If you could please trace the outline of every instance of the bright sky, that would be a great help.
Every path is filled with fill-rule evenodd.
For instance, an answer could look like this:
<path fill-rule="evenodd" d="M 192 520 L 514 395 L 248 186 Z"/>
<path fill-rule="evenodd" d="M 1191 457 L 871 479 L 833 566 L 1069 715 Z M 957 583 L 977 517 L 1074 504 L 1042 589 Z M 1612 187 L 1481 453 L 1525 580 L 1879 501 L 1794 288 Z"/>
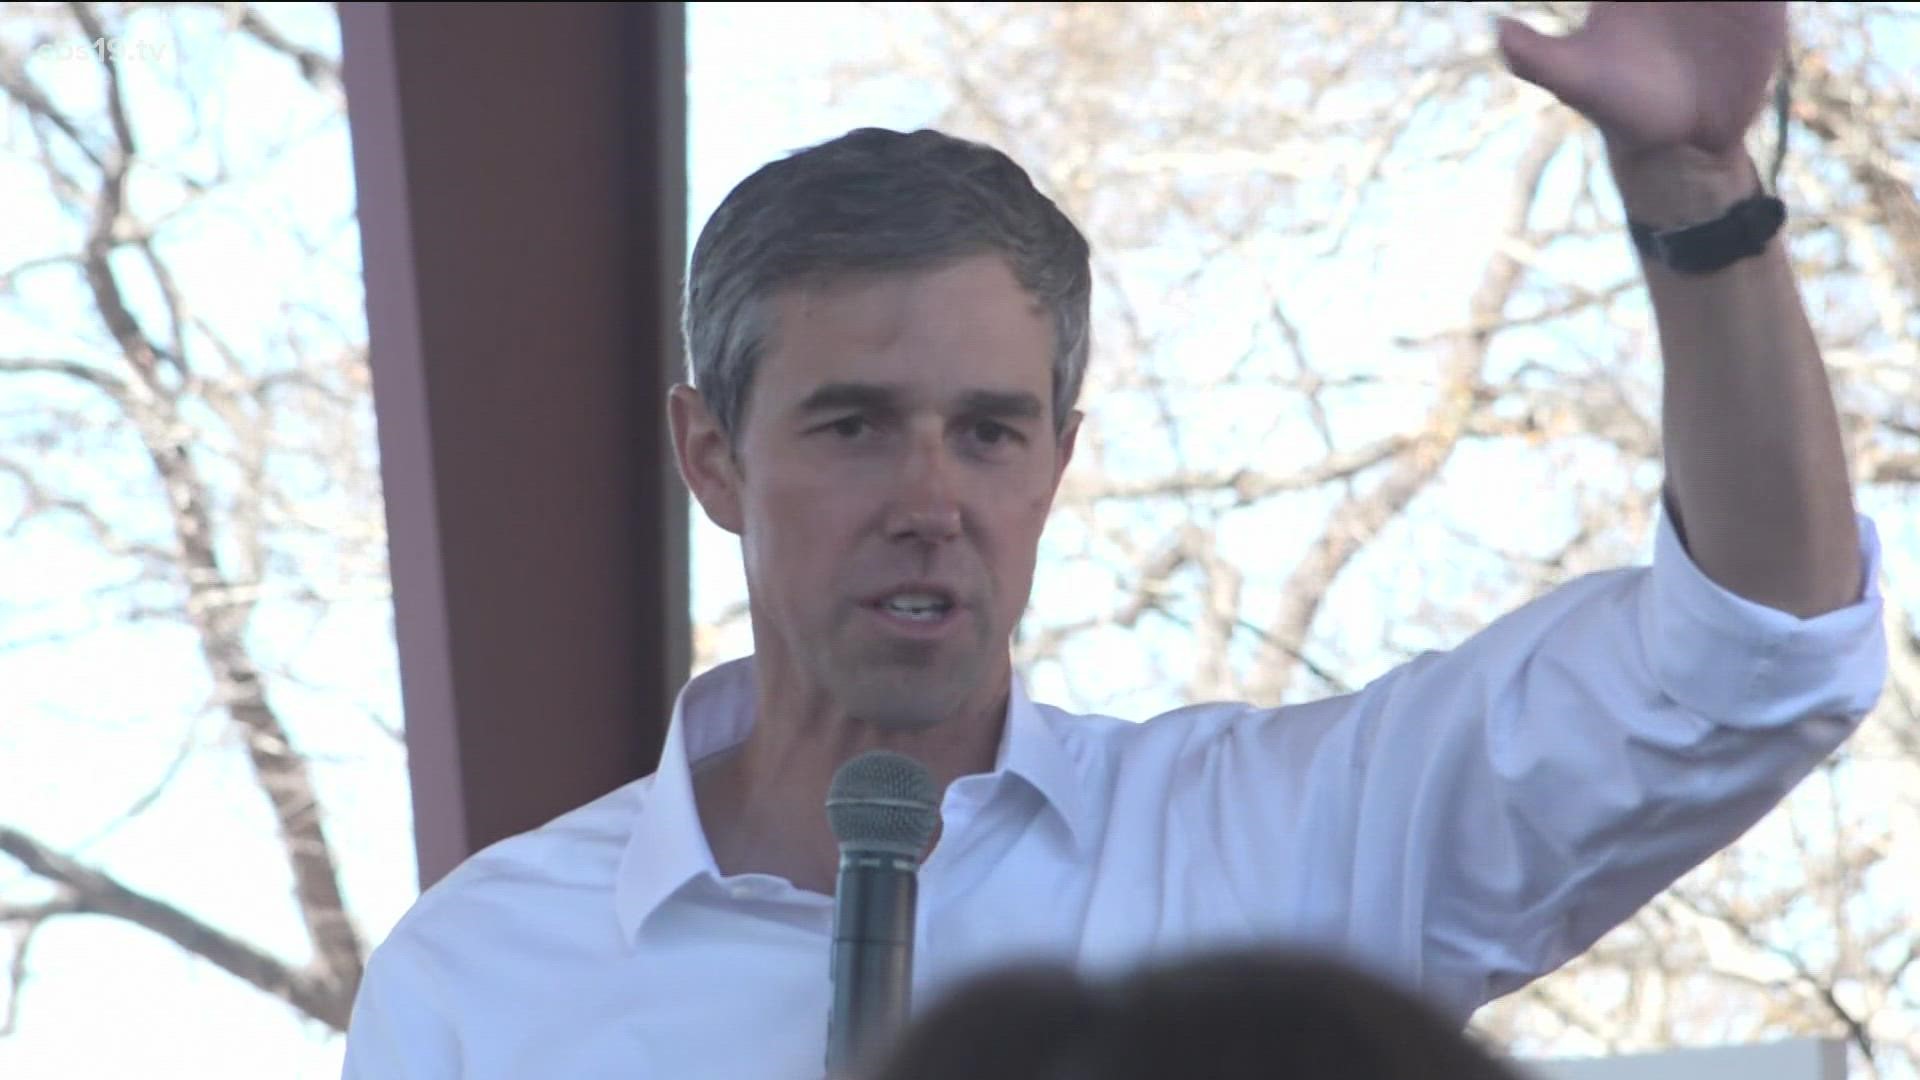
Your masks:
<path fill-rule="evenodd" d="M 98 562 L 73 543 L 68 523 L 49 522 L 0 545 L 0 819 L 72 848 L 209 919 L 296 957 L 303 946 L 268 814 L 219 718 L 203 711 L 206 686 L 188 634 L 171 628 L 107 629 L 74 590 L 115 580 L 126 568 Z M 43 930 L 32 951 L 33 975 L 17 1035 L 0 1040 L 0 1077 L 17 1080 L 87 1077 L 337 1077 L 341 1040 L 147 933 L 109 920 L 65 919 Z M 689 15 L 690 223 L 696 230 L 731 185 L 765 161 L 860 125 L 912 128 L 931 121 L 937 102 L 897 91 L 830 102 L 821 79 L 824 63 L 876 40 L 861 11 L 848 5 L 692 5 Z M 268 612 L 259 637 L 270 650 L 297 656 L 300 669 L 338 691 L 318 694 L 280 685 L 274 692 L 304 750 L 320 759 L 330 835 L 343 855 L 350 902 L 368 939 L 377 941 L 412 900 L 414 875 L 403 752 L 357 706 L 398 717 L 388 607 L 380 600 L 340 606 L 324 621 Z M 216 213 L 199 222 L 200 245 L 175 252 L 196 301 L 233 334 L 265 336 L 280 299 L 312 284 L 295 274 L 292 249 L 268 233 L 238 234 Z M 339 266 L 357 265 L 357 236 L 338 230 L 352 202 L 345 130 L 336 125 L 266 172 L 250 190 L 311 234 L 330 237 Z M 221 96 L 237 146 L 320 124 L 323 116 L 288 116 L 295 103 L 309 100 L 279 63 L 200 73 L 248 91 Z M 1431 251 L 1452 249 L 1444 232 L 1401 265 L 1324 273 L 1302 304 L 1335 316 L 1346 306 L 1356 343 L 1379 326 L 1352 302 L 1431 272 Z M 0 164 L 0 205 L 10 208 L 0 239 L 0 266 L 71 242 L 73 223 L 12 209 L 44 202 L 38 173 Z M 709 618 L 742 594 L 735 548 L 695 513 L 694 618 Z M 25 281 L 19 302 L 0 297 L 0 353 L 71 350 L 28 314 L 71 307 L 71 296 L 35 294 Z M 339 34 L 328 5 L 276 5 L 273 18 L 291 34 L 337 54 Z M 1485 225 L 1436 191 L 1432 205 L 1398 210 L 1452 229 L 1467 251 Z M 114 824 L 134 799 L 171 774 L 163 794 L 136 819 Z M 0 397 L 0 434 L 33 419 Z M 86 633 L 59 644 L 21 644 L 58 631 Z M 189 67 L 206 64 L 189 39 L 176 54 Z M 354 300 L 325 299 L 357 323 Z M 152 136 L 185 119 L 155 115 Z M 1065 686 L 1038 680 L 1042 695 L 1064 696 Z M 1422 313 L 1409 301 L 1401 317 L 1418 324 Z M 234 866 L 276 868 L 260 874 L 234 873 Z M 124 475 L 142 476 L 137 457 Z"/>

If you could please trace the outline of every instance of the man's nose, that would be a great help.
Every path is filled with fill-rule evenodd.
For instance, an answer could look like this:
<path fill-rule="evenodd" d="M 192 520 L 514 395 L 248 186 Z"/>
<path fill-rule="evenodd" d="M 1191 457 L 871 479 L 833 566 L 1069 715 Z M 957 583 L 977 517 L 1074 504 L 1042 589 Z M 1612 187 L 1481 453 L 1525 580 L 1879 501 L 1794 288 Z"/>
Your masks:
<path fill-rule="evenodd" d="M 924 435 L 912 441 L 902 465 L 889 520 L 889 535 L 895 538 L 942 542 L 956 538 L 961 532 L 961 513 L 955 464 L 942 439 Z"/>

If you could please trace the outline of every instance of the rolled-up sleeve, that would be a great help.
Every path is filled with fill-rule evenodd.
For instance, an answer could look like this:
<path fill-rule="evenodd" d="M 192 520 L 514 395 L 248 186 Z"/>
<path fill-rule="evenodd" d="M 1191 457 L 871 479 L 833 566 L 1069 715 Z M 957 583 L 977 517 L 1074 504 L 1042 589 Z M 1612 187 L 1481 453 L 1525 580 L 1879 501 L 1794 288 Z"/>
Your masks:
<path fill-rule="evenodd" d="M 1736 727 L 1764 728 L 1822 715 L 1862 718 L 1874 705 L 1884 686 L 1887 660 L 1879 590 L 1879 542 L 1871 518 L 1858 517 L 1863 578 L 1855 604 L 1807 620 L 1744 599 L 1715 584 L 1690 558 L 1670 520 L 1663 513 L 1644 603 L 1637 609 L 1653 675 L 1662 691 L 1693 713 Z"/>
<path fill-rule="evenodd" d="M 1887 673 L 1879 587 L 1880 543 L 1870 518 L 1859 518 L 1864 574 L 1858 602 L 1808 620 L 1749 602 L 1716 585 L 1690 560 L 1669 520 L 1661 519 L 1653 565 L 1581 577 L 1502 618 L 1451 652 L 1422 655 L 1352 697 L 1308 738 L 1281 722 L 1252 737 L 1296 756 L 1309 774 L 1303 824 L 1323 849 L 1333 836 L 1352 859 L 1319 900 L 1338 905 L 1349 948 L 1465 1018 L 1475 1007 L 1571 960 L 1682 875 L 1747 831 L 1841 743 L 1876 703 Z"/>

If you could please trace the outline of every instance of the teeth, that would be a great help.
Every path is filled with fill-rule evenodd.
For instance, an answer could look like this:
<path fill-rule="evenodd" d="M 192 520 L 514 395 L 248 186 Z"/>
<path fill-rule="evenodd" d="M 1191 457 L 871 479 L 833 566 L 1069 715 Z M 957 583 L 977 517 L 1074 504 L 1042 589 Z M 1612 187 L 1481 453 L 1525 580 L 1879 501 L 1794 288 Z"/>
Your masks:
<path fill-rule="evenodd" d="M 901 594 L 889 598 L 882 606 L 891 612 L 911 618 L 931 620 L 937 618 L 947 610 L 950 605 L 944 600 L 936 596 L 925 594 Z"/>

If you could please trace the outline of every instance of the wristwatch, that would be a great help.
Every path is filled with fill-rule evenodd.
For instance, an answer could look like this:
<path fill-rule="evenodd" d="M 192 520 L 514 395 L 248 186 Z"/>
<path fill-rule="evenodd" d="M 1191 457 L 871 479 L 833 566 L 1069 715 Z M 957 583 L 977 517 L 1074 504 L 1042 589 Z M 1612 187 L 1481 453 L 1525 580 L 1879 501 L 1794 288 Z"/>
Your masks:
<path fill-rule="evenodd" d="M 1737 203 L 1721 217 L 1705 223 L 1664 230 L 1629 221 L 1629 231 L 1638 250 L 1648 260 L 1686 275 L 1705 275 L 1760 253 L 1785 222 L 1786 212 L 1784 202 L 1761 191 Z"/>

